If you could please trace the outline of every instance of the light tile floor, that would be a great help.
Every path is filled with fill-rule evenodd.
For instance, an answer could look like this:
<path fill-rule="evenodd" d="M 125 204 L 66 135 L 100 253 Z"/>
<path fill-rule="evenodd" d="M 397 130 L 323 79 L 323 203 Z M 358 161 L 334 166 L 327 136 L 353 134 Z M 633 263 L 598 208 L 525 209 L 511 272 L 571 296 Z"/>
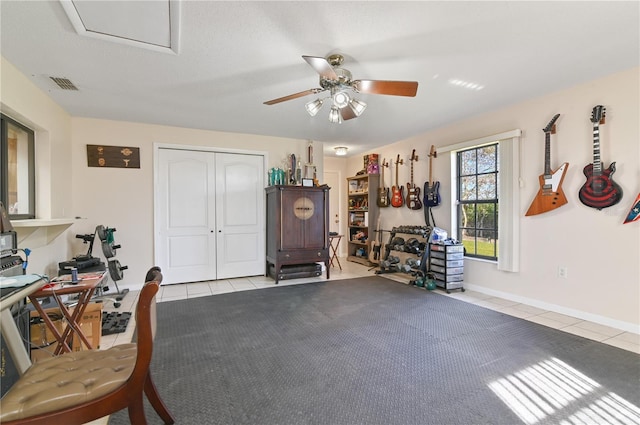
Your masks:
<path fill-rule="evenodd" d="M 640 354 L 640 335 L 531 306 L 500 298 L 467 289 L 465 292 L 455 291 L 449 294 L 437 288 L 440 294 L 560 330 Z M 256 276 L 214 281 L 183 284 L 165 285 L 161 286 L 157 296 L 157 302 L 162 302 L 222 294 L 232 292 L 327 281 L 326 274 L 318 277 L 289 280 L 282 280 L 276 285 L 273 279 L 263 276 Z M 368 267 L 341 259 L 342 269 L 331 267 L 329 280 L 341 280 L 374 275 L 375 270 Z M 124 333 L 105 336 L 101 338 L 101 348 L 105 349 L 117 344 L 131 342 L 135 328 L 135 319 L 133 315 Z M 104 311 L 133 311 L 137 300 L 138 291 L 130 291 L 122 301 L 122 305 L 115 309 L 111 303 L 105 303 Z M 390 280 L 406 284 L 410 281 L 410 276 L 400 273 L 379 275 Z M 108 418 L 103 418 L 90 423 L 90 425 L 106 425 Z"/>

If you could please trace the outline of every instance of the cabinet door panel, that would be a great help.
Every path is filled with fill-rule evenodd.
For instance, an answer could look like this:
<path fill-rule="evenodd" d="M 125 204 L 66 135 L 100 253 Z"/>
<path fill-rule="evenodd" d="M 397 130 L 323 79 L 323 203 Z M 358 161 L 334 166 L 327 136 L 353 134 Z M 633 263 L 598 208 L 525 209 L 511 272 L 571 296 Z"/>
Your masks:
<path fill-rule="evenodd" d="M 304 235 L 305 221 L 300 219 L 296 215 L 296 209 L 303 208 L 297 201 L 302 196 L 300 192 L 294 191 L 281 191 L 282 198 L 281 215 L 282 213 L 281 246 L 281 250 L 296 249 L 300 249 L 305 248 Z"/>
<path fill-rule="evenodd" d="M 325 202 L 328 203 L 328 199 L 325 200 L 326 192 L 320 191 L 316 191 L 304 195 L 312 202 L 314 214 L 306 221 L 305 228 L 305 247 L 312 249 L 321 249 L 325 247 L 328 235 L 328 230 L 325 226 L 327 221 L 326 211 L 328 210 L 328 206 L 325 206 Z"/>

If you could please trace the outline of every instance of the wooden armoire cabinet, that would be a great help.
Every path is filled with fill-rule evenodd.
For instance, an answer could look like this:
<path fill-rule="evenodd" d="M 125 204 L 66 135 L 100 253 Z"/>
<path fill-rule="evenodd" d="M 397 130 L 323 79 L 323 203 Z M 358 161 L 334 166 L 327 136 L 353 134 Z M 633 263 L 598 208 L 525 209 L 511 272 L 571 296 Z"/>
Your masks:
<path fill-rule="evenodd" d="M 277 185 L 266 188 L 266 276 L 270 275 L 269 269 L 272 265 L 275 271 L 273 275 L 277 283 L 282 266 L 323 262 L 325 266 L 327 279 L 329 275 L 329 187 L 310 187 Z"/>

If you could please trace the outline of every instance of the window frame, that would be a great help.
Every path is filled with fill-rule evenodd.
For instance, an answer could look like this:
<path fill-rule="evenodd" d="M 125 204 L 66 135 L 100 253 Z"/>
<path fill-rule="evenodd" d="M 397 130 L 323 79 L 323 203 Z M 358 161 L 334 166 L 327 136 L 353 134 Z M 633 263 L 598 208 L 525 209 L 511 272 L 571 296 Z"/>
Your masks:
<path fill-rule="evenodd" d="M 35 131 L 19 122 L 4 114 L 0 113 L 0 200 L 5 206 L 8 216 L 10 220 L 33 219 L 36 217 L 35 191 Z M 28 194 L 29 200 L 27 213 L 13 214 L 9 213 L 9 206 L 8 202 L 9 192 L 8 135 L 8 129 L 9 125 L 17 127 L 27 134 L 27 144 L 28 156 L 27 161 L 28 173 Z"/>
<path fill-rule="evenodd" d="M 500 146 L 500 163 L 499 220 L 498 227 L 500 242 L 498 249 L 498 262 L 472 257 L 465 257 L 471 260 L 497 264 L 497 270 L 511 272 L 519 272 L 520 256 L 520 187 L 521 183 L 520 172 L 520 165 L 522 161 L 520 154 L 520 144 L 523 130 L 515 129 L 509 131 L 452 144 L 437 148 L 440 154 L 450 152 L 450 211 L 451 229 L 456 229 L 458 217 L 453 211 L 457 211 L 456 206 L 457 183 L 456 178 L 456 151 L 476 146 L 498 142 Z"/>
<path fill-rule="evenodd" d="M 457 189 L 456 198 L 456 214 L 458 218 L 458 224 L 455 230 L 457 239 L 464 243 L 462 235 L 463 228 L 460 222 L 460 218 L 462 213 L 463 205 L 475 205 L 475 214 L 473 227 L 464 227 L 474 231 L 474 238 L 475 252 L 471 253 L 465 250 L 465 256 L 473 258 L 478 258 L 493 261 L 498 261 L 499 255 L 498 245 L 499 237 L 499 200 L 500 174 L 499 160 L 500 156 L 500 145 L 498 141 L 480 146 L 474 146 L 456 151 L 456 185 Z M 475 186 L 476 192 L 475 199 L 466 201 L 461 199 L 463 188 L 463 177 L 475 177 L 477 182 L 481 176 L 495 175 L 495 197 L 486 199 L 479 199 L 477 195 L 478 193 L 478 185 Z M 495 152 L 493 156 L 494 167 L 492 171 L 486 172 L 479 172 L 478 167 L 478 151 L 491 146 L 495 146 Z M 478 232 L 487 231 L 491 232 L 495 235 L 493 247 L 493 255 L 490 256 L 478 254 Z M 493 225 L 491 228 L 479 227 L 477 217 L 478 205 L 487 205 L 489 204 L 494 205 L 493 212 Z M 474 173 L 470 174 L 463 174 L 462 165 L 462 153 L 471 151 L 476 151 L 476 159 L 474 163 L 475 169 Z"/>

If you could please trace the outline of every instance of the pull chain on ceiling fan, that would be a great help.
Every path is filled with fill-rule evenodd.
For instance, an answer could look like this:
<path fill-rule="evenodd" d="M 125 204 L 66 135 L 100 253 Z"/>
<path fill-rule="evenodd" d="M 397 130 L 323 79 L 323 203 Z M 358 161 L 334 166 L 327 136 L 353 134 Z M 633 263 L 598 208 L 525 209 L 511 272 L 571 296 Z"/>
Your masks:
<path fill-rule="evenodd" d="M 344 120 L 348 120 L 360 116 L 367 106 L 365 103 L 352 97 L 348 91 L 353 91 L 357 93 L 378 94 L 413 97 L 417 94 L 418 81 L 364 80 L 353 80 L 351 72 L 341 67 L 345 57 L 335 53 L 326 58 L 310 56 L 301 56 L 319 75 L 319 88 L 314 88 L 264 102 L 265 105 L 271 105 L 313 94 L 329 91 L 330 95 L 324 98 L 319 98 L 305 104 L 305 108 L 311 116 L 315 116 L 321 108 L 326 99 L 331 98 L 332 104 L 329 116 L 329 122 L 340 123 Z"/>

